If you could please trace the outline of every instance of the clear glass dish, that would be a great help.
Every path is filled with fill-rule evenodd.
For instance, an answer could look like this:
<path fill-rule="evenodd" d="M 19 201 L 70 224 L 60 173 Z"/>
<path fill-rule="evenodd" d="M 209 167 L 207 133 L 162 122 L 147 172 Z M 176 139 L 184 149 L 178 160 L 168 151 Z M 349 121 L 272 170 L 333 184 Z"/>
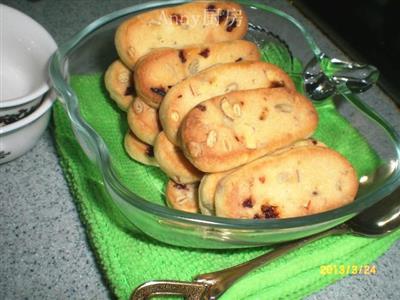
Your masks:
<path fill-rule="evenodd" d="M 128 188 L 118 173 L 114 160 L 104 139 L 93 129 L 80 112 L 80 100 L 69 83 L 72 75 L 103 73 L 106 69 L 117 57 L 113 42 L 115 29 L 126 18 L 152 9 L 184 3 L 189 1 L 174 0 L 145 3 L 114 12 L 97 20 L 82 30 L 68 42 L 60 47 L 52 59 L 50 67 L 50 75 L 55 89 L 69 116 L 76 138 L 87 155 L 98 167 L 103 177 L 105 187 L 112 199 L 132 225 L 132 230 L 139 230 L 152 237 L 163 242 L 186 247 L 203 248 L 228 248 L 251 247 L 282 242 L 300 238 L 328 229 L 344 222 L 381 199 L 400 186 L 400 140 L 392 126 L 362 102 L 362 97 L 353 95 L 352 91 L 367 89 L 371 83 L 367 83 L 364 88 L 339 75 L 348 75 L 359 66 L 346 64 L 328 57 L 323 54 L 313 39 L 297 21 L 283 12 L 261 4 L 253 4 L 247 1 L 239 1 L 247 13 L 253 29 L 247 38 L 263 43 L 262 28 L 278 35 L 289 47 L 294 57 L 298 58 L 307 68 L 297 74 L 291 75 L 303 77 L 307 80 L 324 77 L 336 90 L 335 102 L 339 111 L 364 137 L 381 158 L 382 164 L 372 172 L 360 176 L 360 190 L 356 200 L 349 205 L 327 212 L 310 216 L 286 219 L 252 220 L 229 219 L 182 212 L 154 203 L 149 199 L 144 199 Z M 361 86 L 366 80 L 361 80 Z"/>

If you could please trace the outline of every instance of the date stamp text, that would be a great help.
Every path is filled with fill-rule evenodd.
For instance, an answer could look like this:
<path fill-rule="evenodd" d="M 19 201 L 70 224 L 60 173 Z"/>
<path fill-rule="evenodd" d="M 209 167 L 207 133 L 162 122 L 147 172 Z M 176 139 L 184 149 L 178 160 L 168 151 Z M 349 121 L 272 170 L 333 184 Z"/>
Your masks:
<path fill-rule="evenodd" d="M 341 264 L 340 265 L 336 264 L 328 264 L 326 265 L 321 265 L 320 268 L 320 274 L 323 275 L 373 275 L 377 274 L 377 268 L 375 265 L 371 265 Z"/>

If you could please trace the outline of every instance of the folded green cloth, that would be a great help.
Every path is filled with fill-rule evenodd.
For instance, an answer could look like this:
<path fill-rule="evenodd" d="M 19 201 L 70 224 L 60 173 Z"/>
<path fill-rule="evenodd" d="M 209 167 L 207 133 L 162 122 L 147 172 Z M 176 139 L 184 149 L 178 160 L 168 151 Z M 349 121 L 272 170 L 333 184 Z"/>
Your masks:
<path fill-rule="evenodd" d="M 128 299 L 134 288 L 147 280 L 164 279 L 191 281 L 196 274 L 214 271 L 238 264 L 268 251 L 271 247 L 235 250 L 207 250 L 187 249 L 160 243 L 138 232 L 129 232 L 124 219 L 104 189 L 101 177 L 95 166 L 89 162 L 75 139 L 67 116 L 60 104 L 56 104 L 54 108 L 55 138 L 63 169 L 81 216 L 82 221 L 86 226 L 88 236 L 98 260 L 99 265 L 113 292 L 120 299 Z M 333 275 L 320 275 L 320 265 L 348 266 L 369 264 L 388 249 L 394 241 L 400 238 L 400 230 L 390 235 L 379 239 L 364 238 L 349 235 L 333 236 L 317 241 L 277 260 L 265 267 L 256 270 L 240 280 L 223 295 L 222 299 L 296 299 L 312 293 L 344 276 L 339 274 Z M 79 98 L 83 116 L 104 139 L 112 155 L 113 161 L 124 183 L 136 192 L 150 201 L 164 205 L 164 201 L 161 191 L 167 178 L 156 168 L 143 166 L 131 160 L 125 153 L 123 147 L 123 136 L 127 129 L 126 116 L 108 98 L 103 86 L 101 74 L 76 76 L 72 78 L 71 83 Z M 345 155 L 355 167 L 359 175 L 366 174 L 377 167 L 380 162 L 378 157 L 356 130 L 351 127 L 346 120 L 337 113 L 332 102 L 328 101 L 317 107 L 321 122 L 315 137 Z"/>

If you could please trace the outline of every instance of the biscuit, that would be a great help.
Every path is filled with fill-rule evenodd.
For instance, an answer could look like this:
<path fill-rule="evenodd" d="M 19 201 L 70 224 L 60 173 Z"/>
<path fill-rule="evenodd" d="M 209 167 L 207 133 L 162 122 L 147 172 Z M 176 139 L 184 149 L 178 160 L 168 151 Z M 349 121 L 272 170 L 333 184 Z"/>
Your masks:
<path fill-rule="evenodd" d="M 157 160 L 155 159 L 154 154 L 153 146 L 146 144 L 141 141 L 129 130 L 125 136 L 124 143 L 125 149 L 128 155 L 134 160 L 146 165 L 158 166 Z"/>
<path fill-rule="evenodd" d="M 162 129 L 158 119 L 158 112 L 153 108 L 149 106 L 143 101 L 138 97 L 133 100 L 133 101 L 129 107 L 127 114 L 128 125 L 135 136 L 145 143 L 150 145 L 154 145 L 155 140 L 158 135 Z"/>
<path fill-rule="evenodd" d="M 233 169 L 228 171 L 208 174 L 203 177 L 200 183 L 199 188 L 199 207 L 202 214 L 209 215 L 215 215 L 215 209 L 214 198 L 216 189 L 218 184 L 220 180 L 237 169 Z M 308 139 L 299 141 L 293 144 L 288 147 L 281 149 L 269 155 L 277 155 L 281 153 L 292 149 L 296 147 L 310 146 L 314 146 L 327 147 L 321 142 L 317 141 L 313 139 Z"/>
<path fill-rule="evenodd" d="M 313 146 L 305 146 L 292 149 L 277 155 L 266 156 L 251 163 L 226 176 L 218 183 L 215 195 L 215 211 L 217 216 L 230 218 L 253 219 L 285 218 L 305 216 L 331 210 L 345 205 L 353 201 L 357 193 L 358 187 L 358 182 L 355 170 L 345 158 L 335 151 L 325 147 Z"/>
<path fill-rule="evenodd" d="M 225 94 L 233 91 L 284 86 L 289 89 L 295 90 L 295 86 L 289 76 L 282 70 L 275 65 L 263 62 L 240 62 L 217 65 L 209 68 L 197 74 L 182 81 L 170 89 L 161 104 L 159 112 L 160 121 L 167 136 L 174 144 L 179 145 L 177 133 L 180 126 L 185 116 L 190 110 L 201 102 L 213 97 Z"/>
<path fill-rule="evenodd" d="M 166 173 L 168 177 L 172 179 L 176 182 L 181 184 L 192 183 L 200 181 L 202 177 L 202 173 L 193 166 L 185 157 L 180 149 L 169 141 L 163 132 L 161 132 L 156 139 L 154 146 L 154 154 L 159 164 L 161 169 Z"/>
<path fill-rule="evenodd" d="M 228 170 L 239 166 L 298 141 L 309 137 L 314 133 L 318 123 L 318 115 L 311 102 L 305 97 L 299 93 L 282 88 L 267 88 L 234 92 L 207 100 L 198 105 L 188 113 L 180 129 L 181 144 L 184 154 L 195 167 L 204 172 L 219 172 Z"/>
<path fill-rule="evenodd" d="M 153 51 L 140 59 L 135 65 L 134 80 L 137 94 L 152 107 L 158 108 L 163 98 L 170 88 L 182 80 L 216 64 L 243 61 L 256 61 L 260 59 L 260 54 L 256 45 L 252 42 L 241 40 L 221 42 L 207 45 L 196 46 L 180 49 L 165 48 Z"/>
<path fill-rule="evenodd" d="M 213 173 L 205 175 L 202 179 L 199 186 L 198 193 L 198 200 L 199 208 L 202 214 L 207 215 L 215 215 L 215 211 L 214 198 L 218 182 L 227 175 L 233 171 L 227 171 L 225 172 Z"/>
<path fill-rule="evenodd" d="M 118 28 L 115 35 L 115 45 L 120 58 L 129 68 L 133 70 L 135 64 L 139 58 L 145 55 L 154 49 L 166 47 L 175 48 L 180 48 L 195 44 L 201 44 L 241 39 L 246 34 L 248 27 L 248 20 L 246 14 L 239 5 L 232 2 L 214 2 L 200 1 L 177 6 L 158 9 L 146 12 L 135 16 L 123 22 Z"/>
<path fill-rule="evenodd" d="M 133 74 L 120 60 L 116 60 L 109 66 L 105 74 L 104 79 L 105 86 L 110 95 L 110 96 L 123 111 L 127 110 L 131 102 L 133 101 L 135 93 L 133 82 Z"/>
<path fill-rule="evenodd" d="M 166 195 L 167 205 L 172 208 L 183 211 L 187 212 L 196 213 L 199 211 L 198 202 L 198 184 L 181 184 L 177 183 L 172 180 L 169 180 L 166 189 Z"/>

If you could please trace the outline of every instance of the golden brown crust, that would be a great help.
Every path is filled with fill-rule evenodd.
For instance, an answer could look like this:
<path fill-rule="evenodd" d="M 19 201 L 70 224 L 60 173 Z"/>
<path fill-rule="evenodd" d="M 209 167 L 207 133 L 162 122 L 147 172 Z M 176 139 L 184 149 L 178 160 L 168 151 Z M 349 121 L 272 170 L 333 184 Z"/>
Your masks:
<path fill-rule="evenodd" d="M 175 209 L 187 212 L 196 213 L 199 211 L 198 204 L 198 184 L 179 184 L 169 179 L 166 189 L 166 198 L 168 206 Z"/>
<path fill-rule="evenodd" d="M 182 80 L 216 64 L 243 61 L 256 61 L 260 59 L 260 54 L 256 44 L 243 40 L 234 41 L 222 42 L 188 47 L 181 49 L 174 49 L 170 48 L 156 49 L 138 60 L 135 66 L 134 79 L 136 90 L 139 96 L 152 107 L 158 108 L 161 102 L 168 90 Z"/>
<path fill-rule="evenodd" d="M 255 219 L 296 217 L 314 214 L 334 209 L 345 205 L 353 201 L 357 193 L 358 187 L 358 182 L 356 174 L 350 163 L 345 158 L 335 151 L 325 147 L 313 146 L 305 146 L 292 149 L 277 155 L 267 156 L 253 162 L 224 177 L 218 184 L 215 195 L 216 215 L 221 217 Z"/>
<path fill-rule="evenodd" d="M 318 122 L 318 116 L 311 102 L 301 94 L 282 88 L 269 89 L 271 88 L 234 92 L 213 98 L 203 102 L 190 111 L 187 115 L 180 129 L 182 149 L 185 155 L 193 165 L 204 172 L 219 172 L 232 169 L 305 138 L 310 137 L 316 129 Z"/>
<path fill-rule="evenodd" d="M 153 146 L 146 144 L 141 141 L 129 130 L 126 134 L 124 140 L 124 146 L 127 153 L 132 159 L 145 165 L 158 166 L 158 164 L 154 156 Z"/>
<path fill-rule="evenodd" d="M 110 95 L 110 96 L 123 111 L 127 110 L 131 102 L 133 101 L 135 92 L 134 89 L 134 85 L 132 81 L 132 73 L 120 60 L 116 60 L 109 66 L 105 74 L 104 79 L 105 86 Z"/>
<path fill-rule="evenodd" d="M 155 140 L 158 135 L 161 131 L 161 126 L 158 119 L 158 112 L 153 108 L 149 106 L 137 96 L 133 101 L 129 107 L 127 114 L 128 124 L 132 132 L 142 141 L 150 145 L 154 145 Z"/>
<path fill-rule="evenodd" d="M 120 58 L 132 71 L 139 58 L 148 53 L 153 49 L 162 47 L 181 48 L 189 45 L 209 43 L 240 39 L 247 33 L 248 21 L 246 14 L 238 4 L 223 1 L 213 2 L 200 1 L 173 7 L 158 9 L 137 15 L 123 22 L 117 29 L 115 37 L 115 45 Z"/>
<path fill-rule="evenodd" d="M 291 90 L 295 90 L 295 86 L 289 76 L 282 70 L 275 65 L 263 62 L 240 62 L 216 65 L 182 81 L 173 87 L 168 93 L 162 102 L 159 112 L 159 117 L 164 130 L 170 141 L 176 145 L 179 145 L 178 132 L 180 126 L 187 113 L 198 104 L 210 98 L 228 93 L 232 91 L 265 88 L 282 85 Z"/>
<path fill-rule="evenodd" d="M 156 139 L 154 146 L 154 153 L 157 160 L 159 164 L 161 169 L 172 179 L 176 182 L 183 184 L 197 182 L 201 180 L 203 174 L 192 165 L 185 157 L 180 149 L 172 144 L 165 136 L 164 132 L 161 132 Z"/>

